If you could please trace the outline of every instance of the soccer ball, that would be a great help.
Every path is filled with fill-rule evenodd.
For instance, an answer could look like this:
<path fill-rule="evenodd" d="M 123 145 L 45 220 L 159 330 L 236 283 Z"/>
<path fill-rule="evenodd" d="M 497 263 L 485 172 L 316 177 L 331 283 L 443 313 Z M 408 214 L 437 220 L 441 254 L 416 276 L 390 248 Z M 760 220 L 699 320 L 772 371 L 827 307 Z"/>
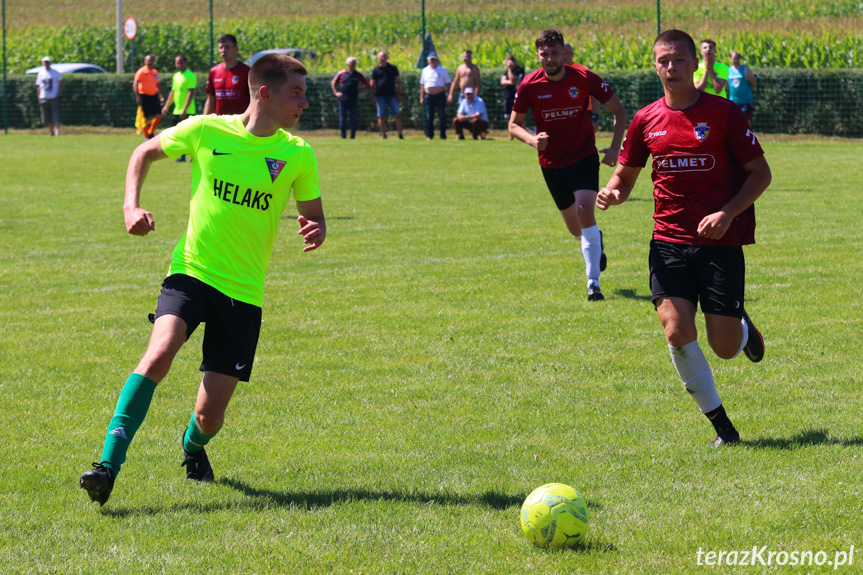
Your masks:
<path fill-rule="evenodd" d="M 589 518 L 585 500 L 572 486 L 558 483 L 550 483 L 535 489 L 525 500 L 521 510 L 521 526 L 527 538 L 536 545 L 552 547 L 571 547 L 583 540 L 588 530 Z"/>

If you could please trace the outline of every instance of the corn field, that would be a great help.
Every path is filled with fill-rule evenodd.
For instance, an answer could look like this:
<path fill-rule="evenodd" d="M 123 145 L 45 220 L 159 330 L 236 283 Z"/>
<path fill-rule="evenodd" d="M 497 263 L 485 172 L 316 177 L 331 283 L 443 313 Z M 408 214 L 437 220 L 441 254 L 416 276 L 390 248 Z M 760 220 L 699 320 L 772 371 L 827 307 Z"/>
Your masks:
<path fill-rule="evenodd" d="M 547 27 L 558 27 L 575 47 L 575 60 L 597 70 L 636 70 L 651 67 L 650 48 L 656 32 L 656 2 L 648 1 L 610 0 L 602 4 L 585 2 L 547 3 L 478 1 L 472 3 L 432 0 L 426 3 L 426 31 L 431 32 L 442 63 L 451 69 L 458 65 L 461 50 L 472 49 L 474 60 L 481 68 L 501 68 L 504 57 L 511 54 L 530 67 L 535 63 L 534 37 Z M 686 29 L 697 40 L 710 36 L 718 42 L 721 60 L 728 61 L 732 50 L 741 51 L 745 61 L 757 68 L 863 68 L 863 0 L 837 0 L 816 3 L 808 0 L 730 0 L 726 2 L 686 2 L 678 0 L 663 2 L 662 27 Z M 215 36 L 227 31 L 238 36 L 242 57 L 273 46 L 314 49 L 320 57 L 308 63 L 313 71 L 339 70 L 347 56 L 357 57 L 361 71 L 373 68 L 377 51 L 387 49 L 392 63 L 402 68 L 413 68 L 421 51 L 421 25 L 417 2 L 344 2 L 320 0 L 318 16 L 291 16 L 260 0 L 244 1 L 244 19 L 216 19 Z M 79 15 L 73 3 L 64 5 L 64 26 L 45 26 L 27 16 L 32 10 L 15 10 L 15 0 L 7 0 L 12 6 L 7 33 L 7 73 L 19 73 L 38 64 L 44 54 L 50 54 L 55 61 L 92 62 L 114 70 L 114 27 L 109 14 L 106 22 L 93 22 L 85 7 Z M 184 52 L 194 70 L 206 70 L 211 63 L 209 21 L 200 17 L 200 0 L 154 1 L 147 3 L 153 14 L 162 14 L 162 19 L 140 19 L 134 62 L 129 61 L 130 42 L 126 42 L 126 70 L 141 66 L 144 54 L 153 53 L 163 69 L 170 69 L 173 55 Z M 184 17 L 172 17 L 172 10 Z"/>

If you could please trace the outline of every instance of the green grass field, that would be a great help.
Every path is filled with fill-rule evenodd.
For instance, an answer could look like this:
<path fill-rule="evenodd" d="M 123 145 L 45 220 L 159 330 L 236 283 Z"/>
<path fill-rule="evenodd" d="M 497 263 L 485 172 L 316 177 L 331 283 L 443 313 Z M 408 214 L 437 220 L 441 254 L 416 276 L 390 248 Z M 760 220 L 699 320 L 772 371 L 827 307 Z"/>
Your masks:
<path fill-rule="evenodd" d="M 43 136 L 0 137 L 0 385 L 6 404 L 0 415 L 0 573 L 425 573 L 694 573 L 720 570 L 697 565 L 697 551 L 824 551 L 826 559 L 863 544 L 863 384 L 860 354 L 863 211 L 860 141 L 787 139 L 764 142 L 775 180 L 758 204 L 757 244 L 748 248 L 747 308 L 766 338 L 765 361 L 721 361 L 707 351 L 723 401 L 745 440 L 735 449 L 704 450 L 714 433 L 678 380 L 648 296 L 646 261 L 653 206 L 646 173 L 629 202 L 600 215 L 610 264 L 602 279 L 606 302 L 586 302 L 581 254 L 559 219 L 529 147 L 499 137 L 487 142 L 358 139 L 308 137 L 318 154 L 330 235 L 321 249 L 302 255 L 294 214 L 289 208 L 271 262 L 262 336 L 252 381 L 239 387 L 222 433 L 207 447 L 218 479 L 208 486 L 186 482 L 178 439 L 190 416 L 199 379 L 201 331 L 196 332 L 161 385 L 108 504 L 100 510 L 78 487 L 78 477 L 97 458 L 121 386 L 145 349 L 152 312 L 172 247 L 186 226 L 190 166 L 165 161 L 152 168 L 142 202 L 156 217 L 157 231 L 144 239 L 126 235 L 121 210 L 126 161 L 139 138 L 115 135 Z M 550 481 L 573 483 L 588 500 L 592 524 L 585 546 L 564 552 L 533 548 L 522 535 L 517 517 L 522 500 L 534 487 Z M 834 570 L 823 567 L 725 567 L 720 571 L 816 573 Z M 861 553 L 839 573 L 860 573 Z"/>

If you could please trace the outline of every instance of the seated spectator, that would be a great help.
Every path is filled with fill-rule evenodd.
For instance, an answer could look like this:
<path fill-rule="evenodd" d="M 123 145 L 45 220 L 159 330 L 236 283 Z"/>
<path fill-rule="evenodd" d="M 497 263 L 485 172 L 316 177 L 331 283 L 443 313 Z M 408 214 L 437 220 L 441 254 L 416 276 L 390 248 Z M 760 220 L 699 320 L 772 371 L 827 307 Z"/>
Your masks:
<path fill-rule="evenodd" d="M 471 87 L 467 87 L 464 91 L 465 98 L 459 106 L 456 117 L 453 121 L 458 140 L 463 140 L 464 136 L 463 132 L 464 128 L 469 128 L 474 140 L 479 139 L 484 139 L 489 127 L 489 119 L 484 101 L 479 96 L 475 96 L 475 90 Z"/>

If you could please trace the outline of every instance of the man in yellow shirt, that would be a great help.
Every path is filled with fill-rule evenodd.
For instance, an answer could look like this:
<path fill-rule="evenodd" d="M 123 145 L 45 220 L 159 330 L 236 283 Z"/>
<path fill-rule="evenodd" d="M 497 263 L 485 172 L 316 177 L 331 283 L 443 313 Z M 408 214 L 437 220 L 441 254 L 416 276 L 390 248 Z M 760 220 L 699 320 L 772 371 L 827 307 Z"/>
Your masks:
<path fill-rule="evenodd" d="M 716 56 L 717 50 L 715 41 L 711 39 L 706 39 L 701 42 L 700 51 L 702 58 L 694 75 L 695 86 L 699 91 L 728 98 L 728 75 L 729 67 L 722 63 L 716 61 Z"/>
<path fill-rule="evenodd" d="M 173 103 L 173 116 L 175 120 L 174 125 L 196 113 L 196 106 L 194 98 L 196 85 L 196 75 L 187 67 L 187 60 L 184 55 L 180 54 L 175 57 L 175 67 L 177 71 L 174 75 L 172 81 L 172 87 L 162 109 L 162 115 L 166 116 Z M 185 162 L 185 154 L 181 154 L 176 162 Z"/>
<path fill-rule="evenodd" d="M 326 226 L 320 194 L 316 156 L 308 143 L 288 132 L 308 106 L 306 95 L 306 70 L 300 61 L 278 54 L 269 54 L 256 61 L 249 74 L 251 104 L 241 115 L 204 115 L 192 117 L 139 146 L 132 154 L 126 176 L 124 215 L 128 233 L 142 237 L 156 230 L 153 215 L 139 205 L 140 193 L 152 162 L 189 153 L 195 161 L 187 231 L 174 248 L 171 264 L 157 304 L 149 347 L 122 389 L 105 438 L 101 460 L 80 477 L 79 486 L 102 505 L 108 500 L 132 439 L 145 418 L 158 383 L 166 376 L 175 356 L 200 323 L 206 323 L 203 345 L 202 377 L 192 417 L 181 439 L 187 480 L 213 482 L 214 473 L 204 447 L 222 428 L 226 410 L 239 381 L 249 381 L 260 331 L 265 275 L 281 218 L 293 194 L 306 253 L 319 247 L 326 238 Z"/>

